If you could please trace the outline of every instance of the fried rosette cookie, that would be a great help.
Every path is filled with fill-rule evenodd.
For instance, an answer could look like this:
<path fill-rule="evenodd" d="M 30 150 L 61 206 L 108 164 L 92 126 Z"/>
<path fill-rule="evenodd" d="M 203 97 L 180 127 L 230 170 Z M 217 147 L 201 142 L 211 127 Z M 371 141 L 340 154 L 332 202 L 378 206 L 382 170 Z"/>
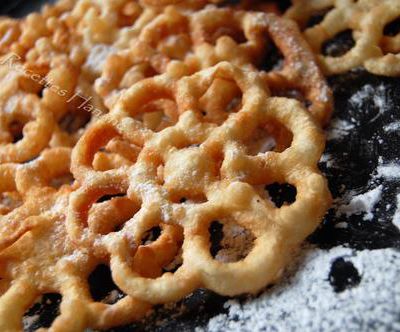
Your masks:
<path fill-rule="evenodd" d="M 166 74 L 139 82 L 126 91 L 111 113 L 103 133 L 93 128 L 84 135 L 75 149 L 72 169 L 81 186 L 71 195 L 67 220 L 68 235 L 83 248 L 91 248 L 95 255 L 109 260 L 113 279 L 122 290 L 133 297 L 152 303 L 164 303 L 178 300 L 199 287 L 205 287 L 223 295 L 254 293 L 279 278 L 293 250 L 316 228 L 331 202 L 326 181 L 316 167 L 324 146 L 324 136 L 309 113 L 296 101 L 285 98 L 270 97 L 269 93 L 257 72 L 243 70 L 228 63 L 221 64 L 177 81 Z M 246 255 L 236 262 L 222 262 L 213 258 L 210 252 L 209 227 L 214 220 L 244 228 L 255 239 Z M 97 150 L 116 134 L 122 137 L 129 143 L 143 146 L 132 166 L 103 172 L 95 170 L 92 163 Z M 156 227 L 162 230 L 158 240 L 165 242 L 164 251 L 176 256 L 182 250 L 182 263 L 170 273 L 166 267 L 174 260 L 148 260 L 165 271 L 160 277 L 148 276 L 135 264 L 142 253 L 141 244 L 147 233 Z M 122 223 L 111 219 L 99 228 L 95 220 L 93 210 L 100 198 L 106 196 L 120 195 L 131 201 L 132 211 Z M 149 128 L 138 115 L 146 115 L 152 108 L 146 105 L 165 99 L 175 102 L 179 118 L 164 129 Z M 297 192 L 295 202 L 277 207 L 263 188 L 273 183 L 290 184 Z M 221 98 L 215 98 L 215 91 L 219 91 Z"/>
<path fill-rule="evenodd" d="M 258 70 L 274 95 L 291 97 L 300 99 L 321 124 L 328 124 L 332 110 L 332 97 L 330 89 L 316 63 L 314 56 L 297 27 L 292 21 L 281 18 L 276 15 L 259 12 L 249 12 L 232 8 L 218 8 L 214 6 L 209 6 L 196 12 L 181 10 L 175 7 L 168 7 L 159 15 L 145 26 L 137 39 L 131 44 L 131 48 L 111 56 L 107 59 L 101 77 L 97 82 L 97 91 L 104 99 L 107 106 L 111 107 L 127 87 L 140 79 L 160 74 L 169 71 L 179 78 L 212 66 L 222 61 L 227 61 L 240 66 L 247 67 L 251 70 Z"/>
<path fill-rule="evenodd" d="M 400 18 L 400 4 L 396 1 L 361 0 L 357 1 L 344 0 L 314 1 L 305 1 L 299 0 L 294 2 L 293 6 L 286 12 L 285 16 L 295 20 L 304 28 L 304 35 L 316 54 L 323 71 L 328 75 L 339 74 L 358 67 L 363 67 L 374 74 L 388 76 L 398 76 L 400 72 L 399 47 L 400 35 L 398 31 L 393 33 L 390 28 L 391 24 Z M 325 46 L 329 41 L 346 32 L 351 32 L 352 41 L 348 49 L 342 50 L 330 49 Z M 322 16 L 322 21 L 307 28 L 307 24 L 314 15 Z"/>
<path fill-rule="evenodd" d="M 16 192 L 22 197 L 22 205 L 0 217 L 1 224 L 0 229 L 1 238 L 0 245 L 0 279 L 5 286 L 0 297 L 0 325 L 3 330 L 21 330 L 23 326 L 23 316 L 41 295 L 52 293 L 60 294 L 62 298 L 60 306 L 60 312 L 52 324 L 50 330 L 59 331 L 80 331 L 86 328 L 105 329 L 122 324 L 127 324 L 144 316 L 151 308 L 149 304 L 121 294 L 121 298 L 111 302 L 106 299 L 94 300 L 91 294 L 88 280 L 89 276 L 103 261 L 93 256 L 90 251 L 78 249 L 67 236 L 65 222 L 70 192 L 74 189 L 74 182 L 68 177 L 70 162 L 70 148 L 55 148 L 44 152 L 37 160 L 17 168 L 12 164 L 0 165 L 0 176 L 9 178 L 7 182 L 2 181 L 0 192 Z M 120 208 L 124 208 L 124 205 L 116 201 L 100 203 L 95 209 L 98 223 L 102 217 L 107 220 L 122 218 Z M 168 255 L 156 248 L 152 250 L 153 257 L 164 259 Z M 158 270 L 152 270 L 153 275 L 157 275 Z"/>

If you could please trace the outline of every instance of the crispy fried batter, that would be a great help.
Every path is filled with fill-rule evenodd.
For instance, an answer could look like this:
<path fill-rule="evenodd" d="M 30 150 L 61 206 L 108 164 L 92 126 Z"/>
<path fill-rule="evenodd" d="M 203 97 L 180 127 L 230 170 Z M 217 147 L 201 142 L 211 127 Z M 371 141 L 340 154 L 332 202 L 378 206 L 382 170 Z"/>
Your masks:
<path fill-rule="evenodd" d="M 327 125 L 332 109 L 331 93 L 311 50 L 294 22 L 278 16 L 278 7 L 262 4 L 257 1 L 241 1 L 238 5 L 228 6 L 222 1 L 140 0 L 62 0 L 21 20 L 0 17 L 0 331 L 23 330 L 23 316 L 41 295 L 54 292 L 62 296 L 59 313 L 49 331 L 83 331 L 87 329 L 107 329 L 142 319 L 155 304 L 179 300 L 201 286 L 228 296 L 257 292 L 280 277 L 292 253 L 319 224 L 331 201 L 326 181 L 317 168 L 325 143 L 321 125 Z M 234 263 L 211 255 L 209 227 L 213 221 L 244 229 L 252 243 Z M 88 277 L 100 265 L 107 265 L 122 296 L 114 303 L 92 299 Z M 277 182 L 294 186 L 297 193 L 294 203 L 276 207 L 264 186 Z M 311 1 L 303 18 L 296 7 L 304 5 L 298 0 L 287 14 L 304 25 L 313 11 L 336 5 L 334 0 Z M 371 12 L 371 17 L 382 11 L 381 27 L 396 17 L 385 12 L 396 8 L 385 2 L 384 8 L 366 0 L 357 5 Z M 398 37 L 383 37 L 377 32 L 376 42 L 384 52 L 398 52 Z M 368 59 L 365 64 L 371 71 L 384 72 L 393 58 Z M 274 46 L 282 56 L 281 62 L 271 67 L 265 65 L 273 56 Z M 351 0 L 339 0 L 334 11 L 339 11 Z"/>
<path fill-rule="evenodd" d="M 286 12 L 285 16 L 295 20 L 304 28 L 312 15 L 322 11 L 328 11 L 322 21 L 316 25 L 305 29 L 304 35 L 316 54 L 325 74 L 330 75 L 342 73 L 354 68 L 362 66 L 373 74 L 396 77 L 400 75 L 400 34 L 393 36 L 384 36 L 384 30 L 385 26 L 400 17 L 400 2 L 388 0 L 381 1 L 377 0 L 360 0 L 356 1 L 346 0 L 323 0 L 309 1 L 297 0 L 291 8 Z M 321 54 L 323 43 L 333 38 L 339 33 L 347 30 L 351 30 L 355 45 L 342 56 L 329 56 Z"/>
<path fill-rule="evenodd" d="M 317 169 L 317 163 L 323 150 L 323 135 L 318 127 L 297 101 L 269 97 L 257 72 L 246 72 L 228 63 L 221 64 L 180 80 L 177 86 L 167 74 L 142 81 L 127 90 L 103 124 L 109 130 L 104 132 L 92 128 L 85 134 L 74 152 L 72 172 L 81 180 L 80 188 L 71 195 L 67 224 L 68 234 L 84 247 L 90 247 L 101 257 L 109 255 L 112 274 L 117 285 L 128 294 L 152 303 L 163 303 L 180 299 L 198 287 L 206 287 L 223 295 L 235 295 L 247 292 L 255 292 L 279 277 L 290 252 L 315 228 L 329 205 L 330 197 L 326 182 Z M 183 229 L 183 265 L 174 273 L 164 273 L 160 278 L 150 278 L 143 275 L 129 263 L 139 253 L 136 249 L 144 233 L 153 227 L 164 224 L 175 225 Z M 208 228 L 212 221 L 229 217 L 256 236 L 254 247 L 245 259 L 236 263 L 219 263 L 210 256 Z M 92 205 L 103 195 L 113 195 L 127 192 L 127 197 L 137 204 L 136 211 L 120 230 L 103 235 L 94 230 L 90 222 Z M 100 139 L 108 140 L 118 131 L 128 142 L 144 146 L 135 164 L 126 171 L 116 170 L 104 172 L 94 171 L 90 166 L 93 154 L 102 143 Z M 292 143 L 282 152 L 264 152 L 251 157 L 246 151 L 256 128 L 277 122 L 293 134 Z M 165 98 L 175 100 L 180 114 L 178 123 L 157 133 L 145 127 L 144 123 L 134 119 L 146 103 Z M 226 80 L 235 84 L 242 95 L 241 107 L 235 112 L 227 110 L 224 117 L 213 113 L 217 109 L 203 106 L 202 100 L 218 79 Z M 294 204 L 278 209 L 267 199 L 259 196 L 255 187 L 276 182 L 290 183 L 297 187 L 297 198 Z M 182 197 L 189 199 L 187 204 L 178 203 Z M 225 106 L 233 95 L 226 95 Z M 171 243 L 179 243 L 176 238 Z M 281 254 L 277 254 L 278 246 Z"/>

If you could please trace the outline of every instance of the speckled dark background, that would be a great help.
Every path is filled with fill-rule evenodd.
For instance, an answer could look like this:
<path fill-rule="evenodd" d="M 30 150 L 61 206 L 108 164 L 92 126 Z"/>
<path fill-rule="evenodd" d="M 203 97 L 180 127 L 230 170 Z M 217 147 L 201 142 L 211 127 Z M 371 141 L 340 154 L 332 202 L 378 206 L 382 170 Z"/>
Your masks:
<path fill-rule="evenodd" d="M 399 161 L 400 132 L 385 132 L 382 127 L 400 118 L 400 79 L 374 76 L 362 70 L 356 70 L 346 74 L 329 78 L 329 82 L 334 92 L 335 98 L 334 118 L 338 117 L 345 120 L 362 123 L 361 127 L 350 132 L 346 140 L 333 140 L 328 142 L 326 150 L 335 160 L 335 168 L 328 168 L 321 162 L 321 168 L 328 178 L 331 191 L 334 197 L 340 197 L 342 184 L 358 193 L 366 192 L 380 183 L 384 185 L 383 197 L 374 209 L 374 218 L 370 221 L 363 220 L 362 216 L 336 217 L 334 209 L 330 210 L 321 226 L 308 240 L 311 243 L 326 249 L 341 245 L 359 250 L 385 248 L 391 247 L 400 249 L 400 231 L 391 222 L 396 206 L 395 194 L 400 192 L 400 182 L 395 180 L 373 179 L 371 175 L 377 166 L 379 156 L 385 161 Z M 197 327 L 205 326 L 209 319 L 226 310 L 223 305 L 227 299 L 208 291 L 200 290 L 170 309 L 159 306 L 154 314 L 143 322 L 127 327 L 122 327 L 111 331 L 189 331 Z M 336 292 L 340 292 L 350 287 L 356 287 L 362 278 L 351 262 L 339 257 L 333 264 L 328 281 Z M 387 111 L 375 119 L 378 111 L 372 103 L 364 103 L 361 111 L 348 100 L 367 83 L 375 88 L 382 84 L 391 103 L 385 106 Z M 49 326 L 57 313 L 60 296 L 56 294 L 50 294 L 43 297 L 42 305 L 38 304 L 31 308 L 27 315 L 40 314 L 40 318 L 32 329 Z M 93 297 L 97 300 L 104 298 L 115 286 L 112 282 L 108 268 L 103 266 L 98 268 L 90 277 Z M 43 0 L 29 1 L 17 1 L 0 4 L 0 13 L 20 17 L 48 2 Z M 325 47 L 327 53 L 339 54 L 352 45 L 351 35 L 346 31 Z M 344 221 L 348 223 L 348 228 L 335 228 L 335 224 Z M 219 229 L 214 229 L 214 236 L 218 236 Z M 287 4 L 284 0 L 280 5 L 284 8 Z M 102 280 L 103 287 L 99 287 L 98 280 Z M 392 26 L 397 31 L 398 27 Z M 390 203 L 390 208 L 385 207 Z"/>

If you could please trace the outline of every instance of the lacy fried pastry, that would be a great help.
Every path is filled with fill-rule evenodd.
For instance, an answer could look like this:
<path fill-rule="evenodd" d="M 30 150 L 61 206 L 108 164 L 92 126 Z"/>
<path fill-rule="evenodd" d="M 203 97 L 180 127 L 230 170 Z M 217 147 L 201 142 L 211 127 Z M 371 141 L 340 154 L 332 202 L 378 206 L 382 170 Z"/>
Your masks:
<path fill-rule="evenodd" d="M 22 19 L 0 18 L 0 331 L 14 331 L 45 327 L 52 331 L 105 330 L 145 319 L 155 305 L 179 301 L 201 287 L 226 296 L 257 293 L 270 284 L 278 281 L 293 254 L 320 223 L 331 203 L 327 182 L 317 167 L 326 143 L 322 126 L 328 125 L 333 105 L 331 92 L 317 61 L 326 73 L 337 72 L 317 51 L 316 39 L 308 44 L 294 20 L 280 17 L 278 7 L 245 1 L 230 7 L 220 1 L 86 0 L 62 0 Z M 27 313 L 44 294 L 55 293 L 61 296 L 59 311 L 47 326 L 30 325 Z M 100 265 L 109 270 L 119 295 L 95 298 L 91 292 L 91 275 Z M 213 253 L 210 227 L 216 222 L 223 226 L 225 249 Z M 291 187 L 294 201 L 276 202 L 267 188 L 272 185 Z M 245 240 L 233 256 L 226 253 L 229 229 L 235 229 Z M 387 58 L 370 57 L 356 63 L 385 69 Z M 383 39 L 382 50 L 396 50 L 396 39 Z M 300 22 L 296 9 L 301 1 L 296 1 L 286 16 Z M 357 8 L 372 6 L 368 1 L 361 1 Z M 105 288 L 105 281 L 100 278 L 96 287 Z M 373 11 L 385 11 L 384 7 L 374 6 Z M 333 11 L 343 10 L 335 2 Z M 392 19 L 385 16 L 381 24 Z M 274 51 L 280 58 L 273 61 Z M 383 38 L 374 35 L 377 43 Z M 387 1 L 382 6 L 393 6 Z"/>

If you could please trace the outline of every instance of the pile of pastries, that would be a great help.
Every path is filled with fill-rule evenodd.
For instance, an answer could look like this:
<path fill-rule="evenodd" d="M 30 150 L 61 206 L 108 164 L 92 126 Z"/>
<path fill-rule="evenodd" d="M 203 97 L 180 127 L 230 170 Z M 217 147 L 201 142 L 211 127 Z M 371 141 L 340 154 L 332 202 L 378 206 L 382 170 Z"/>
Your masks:
<path fill-rule="evenodd" d="M 400 74 L 400 35 L 384 36 L 384 26 L 400 15 L 400 3 L 394 1 L 360 0 L 298 0 L 283 14 L 277 3 L 247 0 L 227 3 L 222 1 L 134 0 L 61 0 L 21 19 L 0 17 L 0 331 L 22 331 L 25 312 L 44 294 L 57 293 L 62 296 L 59 313 L 50 327 L 50 331 L 83 331 L 87 328 L 105 329 L 134 322 L 150 314 L 153 305 L 179 301 L 200 287 L 229 296 L 257 292 L 279 279 L 294 252 L 319 224 L 331 203 L 327 182 L 317 167 L 326 142 L 323 130 L 332 114 L 332 95 L 324 75 L 336 74 L 361 66 L 376 74 L 395 76 Z M 96 301 L 91 295 L 88 277 L 100 265 L 108 266 L 115 284 L 123 296 Z M 342 57 L 325 56 L 321 50 L 325 41 L 346 29 L 353 29 L 355 46 Z M 210 226 L 216 221 L 223 226 L 222 251 L 232 249 L 237 255 L 219 255 L 211 250 Z M 295 197 L 277 204 L 268 189 L 272 185 L 290 187 Z M 310 28 L 310 18 L 323 12 L 325 17 Z M 228 239 L 232 234 L 246 238 L 246 245 Z"/>

